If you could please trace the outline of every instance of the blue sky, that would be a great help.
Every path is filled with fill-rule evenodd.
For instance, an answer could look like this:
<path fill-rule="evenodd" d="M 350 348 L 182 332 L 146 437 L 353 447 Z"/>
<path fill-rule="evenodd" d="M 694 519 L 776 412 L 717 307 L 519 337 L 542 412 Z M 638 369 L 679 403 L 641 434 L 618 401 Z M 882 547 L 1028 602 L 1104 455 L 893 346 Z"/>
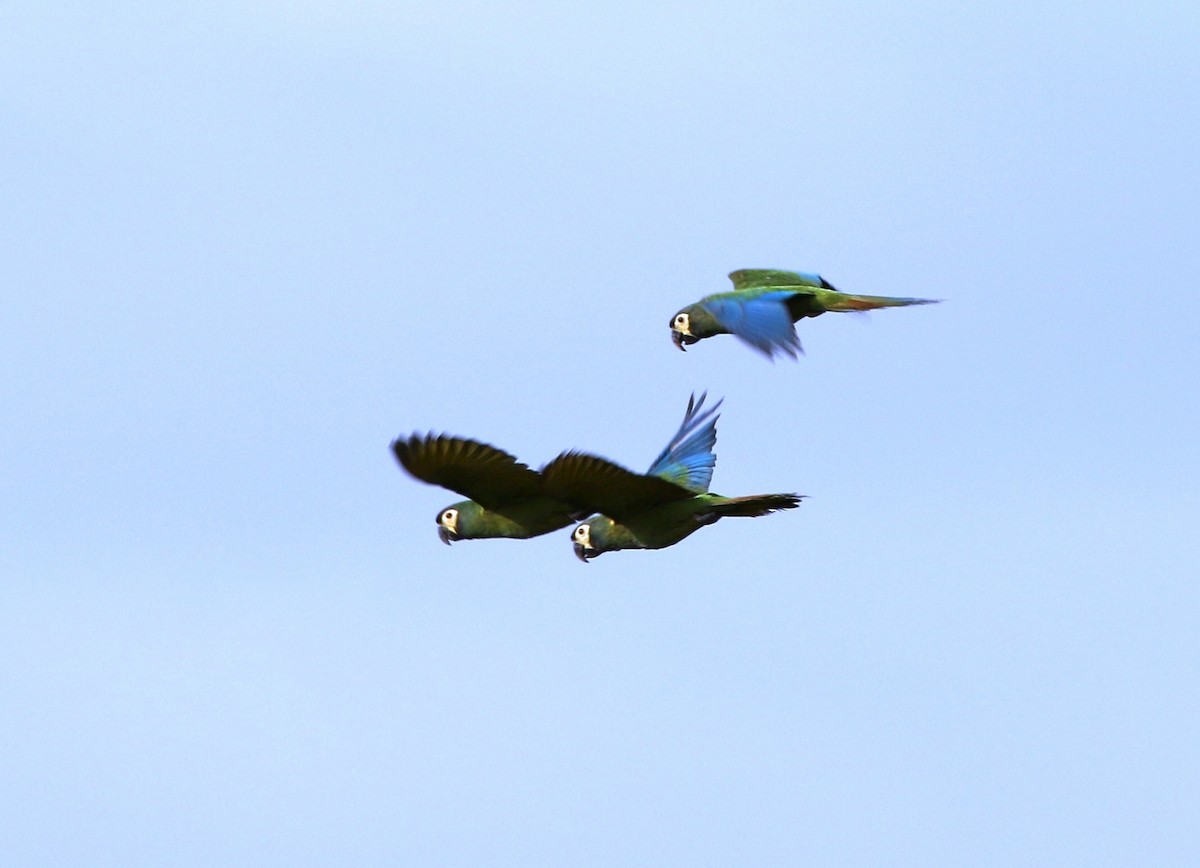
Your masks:
<path fill-rule="evenodd" d="M 14 865 L 1182 864 L 1198 858 L 1200 690 L 1198 300 L 1200 18 L 1188 4 L 918 4 L 323 3 L 11 4 L 0 12 L 3 220 L 0 423 L 0 827 Z M 789 514 L 720 522 L 667 551 L 617 553 L 580 565 L 565 530 L 533 541 L 439 544 L 432 519 L 455 496 L 405 477 L 386 448 L 395 435 L 432 429 L 486 440 L 536 465 L 575 447 L 644 469 L 677 426 L 691 391 L 724 396 L 713 489 L 727 495 L 794 490 L 811 498 Z M 804 359 L 772 364 L 729 337 L 677 353 L 666 324 L 678 307 L 726 287 L 727 271 L 752 266 L 817 270 L 845 291 L 945 298 L 942 305 L 801 322 Z"/>

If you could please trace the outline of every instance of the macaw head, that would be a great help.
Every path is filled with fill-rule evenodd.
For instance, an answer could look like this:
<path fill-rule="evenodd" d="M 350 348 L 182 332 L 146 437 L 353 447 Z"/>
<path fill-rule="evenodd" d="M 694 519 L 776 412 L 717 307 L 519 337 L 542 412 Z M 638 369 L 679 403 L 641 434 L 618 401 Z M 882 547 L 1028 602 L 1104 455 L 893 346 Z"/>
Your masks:
<path fill-rule="evenodd" d="M 575 555 L 585 563 L 605 552 L 611 550 L 609 543 L 614 524 L 613 520 L 607 517 L 597 515 L 577 525 L 571 533 Z"/>
<path fill-rule="evenodd" d="M 452 542 L 462 539 L 468 539 L 474 536 L 473 529 L 478 523 L 484 508 L 472 501 L 468 500 L 453 504 L 441 510 L 436 519 L 438 535 L 442 542 L 448 545 Z"/>
<path fill-rule="evenodd" d="M 693 304 L 678 311 L 672 318 L 670 322 L 672 340 L 681 351 L 685 351 L 685 345 L 691 345 L 707 337 L 720 333 L 722 329 L 716 319 L 700 304 Z"/>

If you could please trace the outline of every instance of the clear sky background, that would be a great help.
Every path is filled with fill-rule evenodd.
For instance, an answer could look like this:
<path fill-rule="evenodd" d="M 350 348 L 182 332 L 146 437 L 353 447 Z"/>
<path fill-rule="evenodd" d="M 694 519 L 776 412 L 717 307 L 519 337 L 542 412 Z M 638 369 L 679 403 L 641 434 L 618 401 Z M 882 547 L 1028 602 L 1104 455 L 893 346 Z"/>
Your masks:
<path fill-rule="evenodd" d="M 0 209 L 5 241 L 0 259 L 0 839 L 12 865 L 1179 865 L 1200 860 L 1200 293 L 1200 16 L 1192 3 L 849 3 L 230 2 L 19 3 L 0 9 Z M 678 424 L 692 390 L 725 396 L 713 490 L 729 495 L 794 490 L 811 498 L 789 514 L 724 521 L 665 551 L 611 553 L 585 566 L 572 556 L 568 529 L 527 542 L 438 543 L 433 517 L 457 496 L 406 477 L 387 449 L 394 436 L 431 429 L 486 440 L 536 466 L 573 447 L 644 470 Z M 801 322 L 805 358 L 773 364 L 730 337 L 675 351 L 666 324 L 678 307 L 727 287 L 726 272 L 750 266 L 817 270 L 845 291 L 945 298 L 941 305 Z"/>

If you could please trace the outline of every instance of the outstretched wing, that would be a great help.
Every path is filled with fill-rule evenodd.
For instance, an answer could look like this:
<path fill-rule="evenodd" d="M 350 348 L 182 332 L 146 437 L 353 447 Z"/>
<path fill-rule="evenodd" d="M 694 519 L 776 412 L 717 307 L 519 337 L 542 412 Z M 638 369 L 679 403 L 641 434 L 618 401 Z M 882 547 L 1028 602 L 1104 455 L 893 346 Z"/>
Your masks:
<path fill-rule="evenodd" d="M 452 490 L 492 510 L 510 503 L 537 496 L 541 493 L 541 476 L 511 455 L 487 444 L 472 440 L 430 433 L 424 436 L 415 434 L 407 439 L 399 438 L 392 443 L 392 449 L 403 468 L 417 479 Z"/>
<path fill-rule="evenodd" d="M 772 358 L 776 352 L 795 357 L 802 350 L 787 303 L 793 292 L 782 288 L 781 290 L 742 296 L 736 293 L 730 293 L 704 300 L 703 305 L 722 327 Z"/>
<path fill-rule="evenodd" d="M 707 411 L 700 413 L 707 395 L 704 392 L 697 401 L 694 393 L 690 398 L 683 422 L 678 430 L 647 471 L 649 475 L 659 477 L 696 493 L 706 492 L 710 485 L 716 459 L 713 449 L 716 441 L 716 430 L 717 412 L 722 402 L 718 402 Z"/>
<path fill-rule="evenodd" d="M 832 285 L 822 278 L 819 274 L 768 269 L 741 269 L 733 272 L 728 275 L 736 290 L 770 287 L 786 287 L 807 286 L 816 288 L 835 289 Z"/>
<path fill-rule="evenodd" d="M 601 513 L 619 521 L 665 503 L 693 498 L 694 492 L 658 476 L 637 474 L 598 456 L 572 451 L 560 454 L 542 469 L 543 491 L 548 496 L 580 507 L 594 513 Z"/>

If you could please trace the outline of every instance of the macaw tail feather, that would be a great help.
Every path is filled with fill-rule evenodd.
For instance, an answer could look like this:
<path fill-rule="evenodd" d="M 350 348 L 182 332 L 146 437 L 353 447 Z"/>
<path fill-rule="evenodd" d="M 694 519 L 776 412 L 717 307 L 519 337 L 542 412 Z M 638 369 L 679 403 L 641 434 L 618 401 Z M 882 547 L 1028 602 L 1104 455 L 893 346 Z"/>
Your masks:
<path fill-rule="evenodd" d="M 901 297 L 882 297 L 862 295 L 855 295 L 837 292 L 822 292 L 819 297 L 826 311 L 864 311 L 888 307 L 905 306 L 937 303 L 941 300 Z"/>
<path fill-rule="evenodd" d="M 795 508 L 799 505 L 804 496 L 792 494 L 764 494 L 722 499 L 720 503 L 715 505 L 715 512 L 723 517 L 757 517 L 783 510 Z"/>

